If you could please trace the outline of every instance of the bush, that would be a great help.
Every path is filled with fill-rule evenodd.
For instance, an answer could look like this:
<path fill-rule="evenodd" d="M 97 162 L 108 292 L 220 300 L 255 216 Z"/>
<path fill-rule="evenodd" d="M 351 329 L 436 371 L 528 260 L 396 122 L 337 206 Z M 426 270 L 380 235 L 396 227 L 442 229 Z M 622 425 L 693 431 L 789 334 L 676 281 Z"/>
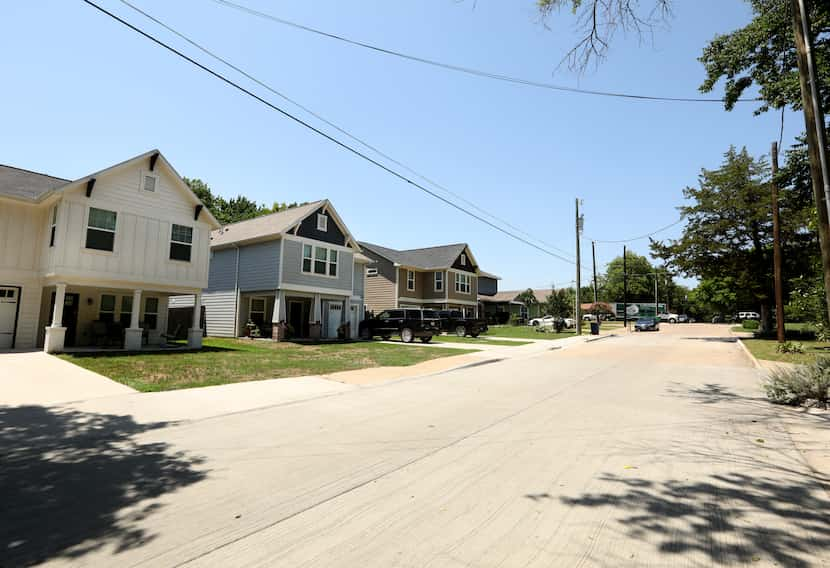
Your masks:
<path fill-rule="evenodd" d="M 759 329 L 760 325 L 758 321 L 756 320 L 745 320 L 742 322 L 742 326 L 744 329 L 754 331 Z"/>
<path fill-rule="evenodd" d="M 772 372 L 769 378 L 765 381 L 764 386 L 767 396 L 773 403 L 795 406 L 804 405 L 811 405 L 820 406 L 826 409 L 830 398 L 830 358 L 819 358 L 813 363 L 806 366 L 801 366 L 791 370 L 777 370 Z"/>
<path fill-rule="evenodd" d="M 805 351 L 804 345 L 797 342 L 787 341 L 787 342 L 778 344 L 775 350 L 779 353 L 788 354 L 803 354 Z"/>
<path fill-rule="evenodd" d="M 522 321 L 522 317 L 521 319 L 518 315 L 513 315 L 510 317 L 509 324 L 512 326 L 516 326 L 521 325 Z"/>

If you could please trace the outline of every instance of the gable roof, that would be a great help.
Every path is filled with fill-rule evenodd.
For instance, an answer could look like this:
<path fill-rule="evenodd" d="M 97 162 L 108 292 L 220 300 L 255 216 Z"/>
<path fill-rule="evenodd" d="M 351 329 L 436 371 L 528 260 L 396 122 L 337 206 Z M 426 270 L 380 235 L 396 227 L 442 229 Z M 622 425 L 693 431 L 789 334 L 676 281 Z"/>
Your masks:
<path fill-rule="evenodd" d="M 462 243 L 415 249 L 401 251 L 361 241 L 360 245 L 397 264 L 404 266 L 426 270 L 440 268 L 450 268 L 463 251 L 469 248 L 467 244 Z"/>
<path fill-rule="evenodd" d="M 211 247 L 217 247 L 257 240 L 264 240 L 270 237 L 277 238 L 281 236 L 294 228 L 310 215 L 322 207 L 328 215 L 334 218 L 346 237 L 346 243 L 352 242 L 355 246 L 356 251 L 360 252 L 360 248 L 327 198 L 296 207 L 227 225 L 211 233 Z"/>
<path fill-rule="evenodd" d="M 0 165 L 0 195 L 33 201 L 38 199 L 43 195 L 69 182 L 69 180 L 6 165 Z"/>
<path fill-rule="evenodd" d="M 6 166 L 2 166 L 6 171 L 0 173 L 0 196 L 8 197 L 33 203 L 40 203 L 52 195 L 64 192 L 79 185 L 87 182 L 91 179 L 114 170 L 129 166 L 158 154 L 158 163 L 163 164 L 171 173 L 180 190 L 188 195 L 193 204 L 203 206 L 202 213 L 211 225 L 218 228 L 220 224 L 185 182 L 160 151 L 155 148 L 139 155 L 80 178 L 73 180 L 68 180 Z"/>
<path fill-rule="evenodd" d="M 482 298 L 483 301 L 492 302 L 509 302 L 515 300 L 518 295 L 526 291 L 526 290 L 520 290 L 502 291 L 492 296 L 486 298 Z M 533 289 L 532 291 L 538 303 L 542 303 L 546 302 L 547 297 L 552 293 L 552 289 Z"/>

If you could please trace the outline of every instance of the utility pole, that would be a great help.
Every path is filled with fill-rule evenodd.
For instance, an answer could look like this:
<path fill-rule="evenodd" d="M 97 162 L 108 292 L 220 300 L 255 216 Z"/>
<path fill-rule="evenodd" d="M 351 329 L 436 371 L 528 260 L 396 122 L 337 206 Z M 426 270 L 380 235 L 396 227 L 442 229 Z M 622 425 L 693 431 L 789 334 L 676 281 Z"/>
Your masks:
<path fill-rule="evenodd" d="M 826 136 L 823 112 L 820 101 L 810 29 L 809 11 L 806 6 L 806 0 L 792 0 L 793 25 L 797 57 L 802 104 L 805 121 L 812 185 L 817 210 L 818 230 L 824 277 L 826 307 L 830 313 L 830 176 L 828 169 L 826 150 Z"/>
<path fill-rule="evenodd" d="M 576 243 L 576 295 L 575 318 L 576 333 L 577 337 L 581 337 L 582 331 L 582 325 L 580 309 L 581 305 L 580 291 L 581 283 L 581 265 L 580 246 L 581 220 L 579 212 L 579 198 L 575 199 L 575 221 Z"/>
<path fill-rule="evenodd" d="M 655 318 L 659 318 L 659 314 L 658 293 L 658 282 L 659 274 L 656 270 L 654 274 L 655 278 L 655 287 L 654 285 L 655 292 Z"/>
<path fill-rule="evenodd" d="M 624 326 L 627 331 L 628 323 L 627 303 L 628 298 L 627 293 L 628 288 L 627 283 L 627 252 L 626 245 L 624 245 L 623 248 L 624 285 Z"/>
<path fill-rule="evenodd" d="M 785 343 L 785 328 L 783 302 L 783 281 L 782 266 L 780 232 L 780 224 L 778 198 L 777 176 L 778 172 L 778 147 L 777 142 L 772 142 L 771 152 L 772 172 L 772 181 L 771 185 L 772 201 L 773 232 L 774 274 L 774 291 L 776 310 L 777 339 L 779 343 Z"/>
<path fill-rule="evenodd" d="M 597 323 L 599 323 L 599 318 L 597 302 L 598 304 L 598 288 L 597 281 L 596 260 L 595 245 L 595 241 L 592 241 L 592 253 L 593 275 L 593 281 L 594 297 L 593 301 L 594 305 L 594 314 L 596 318 Z"/>

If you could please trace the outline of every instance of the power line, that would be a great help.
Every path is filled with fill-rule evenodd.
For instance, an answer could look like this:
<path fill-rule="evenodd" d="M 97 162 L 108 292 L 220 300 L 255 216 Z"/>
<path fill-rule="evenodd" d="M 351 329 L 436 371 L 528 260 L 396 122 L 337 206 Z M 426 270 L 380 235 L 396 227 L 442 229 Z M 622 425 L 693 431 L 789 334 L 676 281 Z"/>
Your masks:
<path fill-rule="evenodd" d="M 685 219 L 681 215 L 681 218 L 674 222 L 649 233 L 640 236 L 627 239 L 613 240 L 595 240 L 596 243 L 609 244 L 618 244 L 630 242 L 647 238 L 677 225 L 681 223 Z"/>
<path fill-rule="evenodd" d="M 720 98 L 673 97 L 642 95 L 616 92 L 582 89 L 531 80 L 438 61 L 408 54 L 359 41 L 294 22 L 226 0 L 211 0 L 215 3 L 290 27 L 380 53 L 423 64 L 480 77 L 516 84 L 551 90 L 581 94 L 650 101 L 703 103 L 724 103 L 726 99 Z M 756 102 L 763 99 L 759 98 L 738 99 L 734 102 Z"/>
<path fill-rule="evenodd" d="M 125 5 L 159 25 L 212 58 L 229 67 L 273 94 L 294 105 L 339 132 L 424 181 L 463 202 L 478 211 L 533 240 L 568 256 L 573 256 L 571 252 L 566 251 L 531 234 L 482 208 L 464 197 L 422 174 L 400 161 L 395 159 L 368 142 L 356 136 L 285 94 L 259 79 L 160 20 L 126 0 L 119 0 Z"/>
<path fill-rule="evenodd" d="M 538 250 L 550 256 L 571 264 L 576 262 L 544 248 L 505 229 L 470 211 L 416 182 L 365 154 L 290 113 L 194 59 L 97 4 L 91 0 L 81 0 L 85 3 L 160 46 L 197 67 L 295 122 L 392 175 L 471 217 L 480 221 L 506 235 Z"/>

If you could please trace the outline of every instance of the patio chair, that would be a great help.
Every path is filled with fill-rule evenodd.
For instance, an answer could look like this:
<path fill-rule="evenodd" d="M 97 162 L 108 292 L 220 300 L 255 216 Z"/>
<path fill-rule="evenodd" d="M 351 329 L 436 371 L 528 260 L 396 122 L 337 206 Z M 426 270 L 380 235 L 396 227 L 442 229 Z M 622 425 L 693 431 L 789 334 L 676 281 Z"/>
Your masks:
<path fill-rule="evenodd" d="M 99 320 L 92 321 L 91 330 L 94 345 L 100 347 L 108 345 L 109 341 L 108 327 L 107 322 Z"/>
<path fill-rule="evenodd" d="M 166 345 L 169 340 L 175 340 L 179 338 L 179 335 L 182 329 L 182 323 L 177 323 L 173 330 L 172 334 L 160 334 L 159 338 L 160 337 L 162 341 L 162 345 Z"/>

